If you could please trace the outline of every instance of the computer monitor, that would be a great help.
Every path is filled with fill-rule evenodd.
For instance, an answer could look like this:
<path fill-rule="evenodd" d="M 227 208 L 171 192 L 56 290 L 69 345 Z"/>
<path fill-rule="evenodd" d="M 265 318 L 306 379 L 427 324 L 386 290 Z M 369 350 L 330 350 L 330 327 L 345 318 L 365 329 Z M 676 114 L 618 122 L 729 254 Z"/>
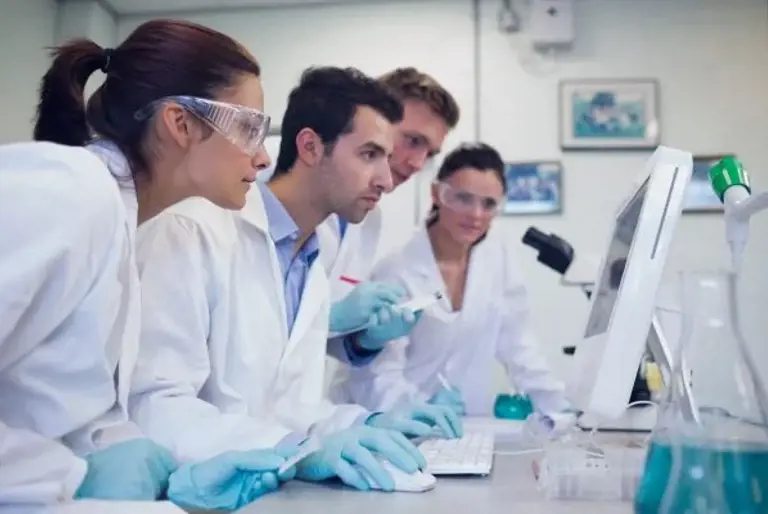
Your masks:
<path fill-rule="evenodd" d="M 577 367 L 568 391 L 572 403 L 583 412 L 605 419 L 618 419 L 626 410 L 628 401 L 646 345 L 655 310 L 656 298 L 675 228 L 680 217 L 686 192 L 692 173 L 692 155 L 688 152 L 660 146 L 647 162 L 645 172 L 632 193 L 622 204 L 616 215 L 605 255 L 602 260 L 591 299 L 582 342 L 577 343 L 574 362 Z"/>

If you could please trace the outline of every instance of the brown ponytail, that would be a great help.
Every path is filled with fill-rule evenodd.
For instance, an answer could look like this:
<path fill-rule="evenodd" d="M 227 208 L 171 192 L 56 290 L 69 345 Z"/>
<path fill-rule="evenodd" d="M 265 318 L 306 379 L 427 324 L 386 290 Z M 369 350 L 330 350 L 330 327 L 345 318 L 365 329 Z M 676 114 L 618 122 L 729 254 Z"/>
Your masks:
<path fill-rule="evenodd" d="M 86 118 L 84 92 L 86 83 L 93 72 L 103 67 L 105 63 L 105 50 L 91 40 L 77 39 L 52 50 L 53 63 L 43 78 L 39 91 L 39 101 L 34 129 L 34 139 L 40 141 L 48 141 L 71 146 L 83 146 L 91 137 Z"/>

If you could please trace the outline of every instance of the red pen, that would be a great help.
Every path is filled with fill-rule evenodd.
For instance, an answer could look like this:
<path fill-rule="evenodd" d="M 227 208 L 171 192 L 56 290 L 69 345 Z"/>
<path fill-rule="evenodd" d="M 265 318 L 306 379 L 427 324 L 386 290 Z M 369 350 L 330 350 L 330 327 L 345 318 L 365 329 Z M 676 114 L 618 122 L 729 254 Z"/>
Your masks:
<path fill-rule="evenodd" d="M 339 277 L 341 281 L 346 282 L 353 285 L 357 285 L 361 283 L 361 281 L 354 278 L 347 276 L 343 275 Z"/>

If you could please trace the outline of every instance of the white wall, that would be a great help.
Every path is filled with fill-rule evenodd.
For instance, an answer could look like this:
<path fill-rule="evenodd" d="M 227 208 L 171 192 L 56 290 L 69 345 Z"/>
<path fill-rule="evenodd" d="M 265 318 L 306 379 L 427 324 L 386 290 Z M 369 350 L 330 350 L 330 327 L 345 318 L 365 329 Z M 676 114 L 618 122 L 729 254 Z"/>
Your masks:
<path fill-rule="evenodd" d="M 95 0 L 69 0 L 60 4 L 57 13 L 56 42 L 62 43 L 74 38 L 87 37 L 101 46 L 106 47 L 114 46 L 117 39 L 117 21 L 115 16 L 105 8 L 103 4 Z"/>
<path fill-rule="evenodd" d="M 45 47 L 53 46 L 56 17 L 56 6 L 54 0 L 38 0 L 12 1 L 4 0 L 0 6 L 0 104 L 0 143 L 31 139 L 33 125 L 32 121 L 37 103 L 37 92 L 38 82 L 47 68 L 48 59 Z"/>
<path fill-rule="evenodd" d="M 576 3 L 577 41 L 573 50 L 559 57 L 554 72 L 536 78 L 520 63 L 526 38 L 505 36 L 496 30 L 496 1 L 486 0 L 483 11 L 481 103 L 481 138 L 498 147 L 509 160 L 561 158 L 564 164 L 564 212 L 563 216 L 503 219 L 503 228 L 512 240 L 518 240 L 530 224 L 568 238 L 580 252 L 599 251 L 605 246 L 610 216 L 636 176 L 649 153 L 561 152 L 558 147 L 557 83 L 561 78 L 620 77 L 652 77 L 660 82 L 662 143 L 701 154 L 736 152 L 749 167 L 756 189 L 768 188 L 768 145 L 768 6 L 765 0 L 581 0 Z M 558 286 L 556 275 L 535 262 L 534 253 L 521 247 L 521 261 L 530 280 L 536 326 L 555 360 L 558 347 L 570 342 L 582 328 L 587 306 L 578 293 Z M 684 215 L 668 266 L 671 276 L 682 268 L 716 268 L 726 265 L 723 219 L 716 215 Z M 756 223 L 745 268 L 746 292 L 752 299 L 746 322 L 764 371 L 768 375 L 768 350 L 758 323 L 768 304 L 768 270 L 763 269 L 768 255 L 768 215 Z"/>
<path fill-rule="evenodd" d="M 88 37 L 103 46 L 111 46 L 115 44 L 117 33 L 116 19 L 95 0 L 71 0 L 60 4 L 52 0 L 0 0 L 0 70 L 0 111 L 2 118 L 0 125 L 0 143 L 28 140 L 32 138 L 33 120 L 38 99 L 39 84 L 50 63 L 47 49 L 68 39 L 78 37 Z M 98 72 L 87 86 L 86 93 L 90 94 L 104 78 Z"/>
<path fill-rule="evenodd" d="M 59 5 L 57 12 L 56 39 L 57 44 L 62 44 L 69 40 L 77 38 L 88 38 L 104 48 L 115 47 L 117 42 L 117 18 L 97 0 L 68 0 Z M 100 72 L 96 72 L 89 79 L 84 92 L 87 99 L 103 82 L 105 76 Z"/>
<path fill-rule="evenodd" d="M 288 93 L 304 67 L 324 64 L 353 65 L 375 75 L 396 66 L 413 65 L 433 74 L 455 94 L 462 108 L 462 121 L 445 147 L 473 137 L 477 127 L 482 139 L 498 147 L 508 160 L 561 158 L 565 166 L 564 186 L 565 208 L 562 216 L 503 218 L 498 223 L 511 240 L 518 240 L 530 224 L 563 235 L 582 253 L 602 252 L 612 214 L 650 153 L 644 152 L 562 153 L 558 146 L 557 83 L 560 78 L 622 77 L 652 77 L 660 81 L 662 142 L 698 153 L 736 152 L 749 166 L 757 189 L 768 187 L 768 174 L 762 164 L 768 161 L 768 8 L 764 0 L 579 0 L 576 5 L 577 41 L 572 50 L 558 57 L 556 65 L 536 68 L 546 73 L 530 73 L 524 35 L 508 36 L 496 30 L 497 0 L 481 1 L 480 106 L 474 105 L 472 8 L 469 0 L 421 1 L 380 4 L 227 11 L 192 15 L 188 18 L 224 31 L 247 45 L 263 63 L 268 112 L 280 121 Z M 529 279 L 535 323 L 550 360 L 560 372 L 566 373 L 567 361 L 559 347 L 573 343 L 582 326 L 587 304 L 580 292 L 559 287 L 555 274 L 536 263 L 534 253 L 520 246 L 520 263 Z M 719 267 L 726 261 L 722 222 L 717 215 L 688 215 L 682 221 L 669 267 L 671 273 L 682 267 Z M 752 244 L 745 271 L 753 303 L 747 318 L 753 340 L 762 335 L 756 323 L 768 302 L 768 274 L 759 266 L 768 254 L 768 232 L 765 219 L 753 229 Z M 389 223 L 385 243 L 390 248 L 401 242 L 416 214 L 417 197 L 423 202 L 429 176 L 407 185 L 385 201 Z M 146 17 L 121 18 L 118 29 L 121 40 Z M 760 343 L 758 361 L 768 368 L 768 349 Z"/>

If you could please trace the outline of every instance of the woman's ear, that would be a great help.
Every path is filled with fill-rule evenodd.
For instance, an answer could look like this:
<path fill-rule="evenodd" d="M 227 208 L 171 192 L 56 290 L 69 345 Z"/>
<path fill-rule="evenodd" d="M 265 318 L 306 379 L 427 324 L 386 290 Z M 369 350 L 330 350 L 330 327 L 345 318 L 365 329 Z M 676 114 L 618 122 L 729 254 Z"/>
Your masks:
<path fill-rule="evenodd" d="M 187 149 L 191 146 L 196 135 L 195 131 L 195 127 L 191 125 L 186 111 L 179 105 L 172 103 L 165 103 L 161 108 L 156 118 L 157 122 L 156 128 L 164 139 L 171 139 L 181 148 Z"/>

